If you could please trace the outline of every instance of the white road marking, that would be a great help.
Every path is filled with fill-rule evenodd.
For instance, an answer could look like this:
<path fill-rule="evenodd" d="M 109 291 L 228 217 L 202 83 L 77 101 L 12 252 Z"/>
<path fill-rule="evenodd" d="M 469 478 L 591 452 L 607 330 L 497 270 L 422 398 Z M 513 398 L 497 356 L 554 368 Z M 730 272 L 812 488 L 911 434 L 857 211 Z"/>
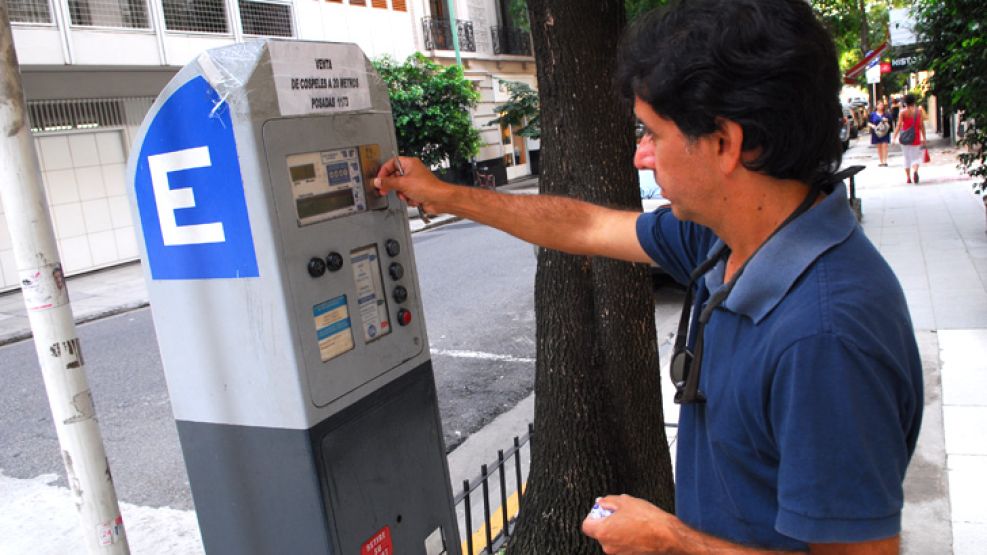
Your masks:
<path fill-rule="evenodd" d="M 432 349 L 430 353 L 434 356 L 447 356 L 457 358 L 465 358 L 509 362 L 535 363 L 535 358 L 518 357 L 510 355 L 501 355 L 492 353 L 488 353 L 476 351 L 458 350 Z"/>

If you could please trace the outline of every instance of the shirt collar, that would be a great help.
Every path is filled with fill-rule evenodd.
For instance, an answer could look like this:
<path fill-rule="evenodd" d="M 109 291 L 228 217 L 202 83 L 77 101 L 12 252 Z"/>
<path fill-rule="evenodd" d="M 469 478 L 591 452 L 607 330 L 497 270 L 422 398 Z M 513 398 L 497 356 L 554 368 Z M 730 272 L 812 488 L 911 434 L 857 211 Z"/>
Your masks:
<path fill-rule="evenodd" d="M 857 226 L 857 222 L 848 205 L 845 186 L 841 183 L 818 204 L 783 228 L 763 245 L 748 262 L 746 267 L 722 306 L 734 312 L 747 315 L 757 324 L 774 309 L 791 288 L 794 283 L 816 259 L 832 247 L 845 241 Z M 706 276 L 706 287 L 712 292 L 724 286 L 725 260 L 719 262 Z M 709 251 L 713 254 L 723 243 L 719 239 Z"/>

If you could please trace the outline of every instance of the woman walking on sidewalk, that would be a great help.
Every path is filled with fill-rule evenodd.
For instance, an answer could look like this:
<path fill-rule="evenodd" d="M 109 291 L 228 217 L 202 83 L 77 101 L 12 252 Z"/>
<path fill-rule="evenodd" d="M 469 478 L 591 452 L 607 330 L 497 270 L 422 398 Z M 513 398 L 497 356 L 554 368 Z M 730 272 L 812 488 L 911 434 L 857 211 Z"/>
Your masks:
<path fill-rule="evenodd" d="M 877 101 L 875 111 L 870 114 L 868 124 L 871 134 L 871 144 L 876 145 L 879 159 L 879 166 L 887 167 L 888 153 L 891 136 L 892 126 L 889 115 L 886 113 L 884 101 Z"/>
<path fill-rule="evenodd" d="M 926 146 L 926 137 L 924 121 L 921 110 L 916 105 L 916 99 L 914 95 L 908 94 L 904 98 L 905 108 L 900 114 L 900 121 L 894 135 L 901 145 L 904 158 L 904 166 L 907 183 L 919 182 L 919 175 L 918 170 L 923 161 L 923 151 Z"/>

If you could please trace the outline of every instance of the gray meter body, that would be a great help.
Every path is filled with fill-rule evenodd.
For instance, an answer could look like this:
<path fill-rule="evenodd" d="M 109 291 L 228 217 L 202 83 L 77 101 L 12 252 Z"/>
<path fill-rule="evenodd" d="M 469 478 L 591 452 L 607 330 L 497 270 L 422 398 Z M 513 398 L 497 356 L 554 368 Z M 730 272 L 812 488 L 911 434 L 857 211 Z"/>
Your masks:
<path fill-rule="evenodd" d="M 276 553 L 407 554 L 459 553 L 459 544 L 418 283 L 405 206 L 395 196 L 377 197 L 371 183 L 381 163 L 397 151 L 386 88 L 356 45 L 289 41 L 260 41 L 205 52 L 176 75 L 153 105 L 141 129 L 129 163 L 134 217 L 140 222 L 142 254 L 159 346 L 205 547 L 209 553 Z"/>

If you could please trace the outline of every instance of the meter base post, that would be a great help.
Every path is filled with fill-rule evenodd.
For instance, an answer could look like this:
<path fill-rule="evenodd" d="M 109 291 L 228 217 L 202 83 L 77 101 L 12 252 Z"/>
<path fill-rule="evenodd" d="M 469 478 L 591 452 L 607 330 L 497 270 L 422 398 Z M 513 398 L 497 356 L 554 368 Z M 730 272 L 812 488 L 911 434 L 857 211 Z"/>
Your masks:
<path fill-rule="evenodd" d="M 440 528 L 448 555 L 460 554 L 458 529 L 453 506 L 431 362 L 427 361 L 386 386 L 306 431 L 182 421 L 177 422 L 204 545 L 209 555 L 289 553 L 297 554 L 360 553 L 367 542 L 384 531 L 393 545 L 393 553 L 431 555 L 425 548 L 425 540 Z"/>

